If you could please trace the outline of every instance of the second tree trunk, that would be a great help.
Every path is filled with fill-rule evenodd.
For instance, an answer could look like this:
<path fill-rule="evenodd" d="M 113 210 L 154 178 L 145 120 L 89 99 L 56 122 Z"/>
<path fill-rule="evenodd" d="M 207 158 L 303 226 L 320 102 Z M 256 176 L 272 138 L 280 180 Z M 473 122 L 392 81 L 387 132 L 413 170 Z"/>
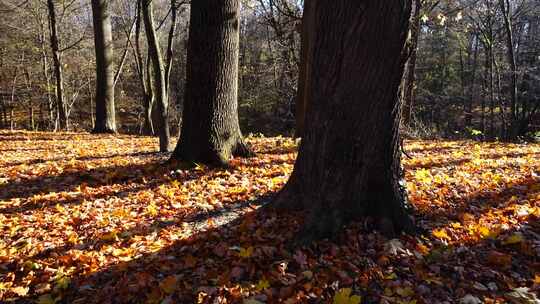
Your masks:
<path fill-rule="evenodd" d="M 114 96 L 114 81 L 113 58 L 112 32 L 109 5 L 109 0 L 92 0 L 93 23 L 96 59 L 96 119 L 93 133 L 116 133 Z"/>
<path fill-rule="evenodd" d="M 239 23 L 239 0 L 224 0 L 219 2 L 208 0 L 192 1 L 191 8 L 185 103 L 180 138 L 172 157 L 173 159 L 217 165 L 226 165 L 232 156 L 249 156 L 250 152 L 243 140 L 239 125 L 237 100 L 238 92 Z"/>

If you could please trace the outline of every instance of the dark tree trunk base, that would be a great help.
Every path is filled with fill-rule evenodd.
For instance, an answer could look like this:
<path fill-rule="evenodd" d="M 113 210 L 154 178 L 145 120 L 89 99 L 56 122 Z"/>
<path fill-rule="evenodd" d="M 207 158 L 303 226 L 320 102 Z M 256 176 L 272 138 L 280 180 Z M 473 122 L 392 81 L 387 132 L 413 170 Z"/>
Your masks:
<path fill-rule="evenodd" d="M 232 157 L 240 157 L 247 158 L 255 156 L 255 154 L 242 138 L 240 135 L 236 139 L 232 140 L 224 141 L 218 144 L 207 143 L 199 146 L 180 143 L 174 151 L 171 157 L 171 161 L 176 161 L 198 163 L 202 163 L 214 167 L 220 167 L 224 168 L 229 167 L 229 162 Z"/>
<path fill-rule="evenodd" d="M 117 134 L 117 131 L 113 129 L 109 128 L 100 128 L 96 127 L 90 132 L 93 134 Z"/>
<path fill-rule="evenodd" d="M 370 199 L 370 200 L 348 203 L 349 206 L 358 206 L 358 208 L 335 208 L 329 209 L 314 201 L 307 201 L 302 199 L 306 196 L 301 194 L 294 182 L 289 182 L 265 208 L 283 211 L 304 211 L 307 213 L 301 230 L 292 243 L 299 246 L 308 245 L 314 241 L 326 238 L 332 239 L 337 236 L 343 227 L 351 222 L 366 219 L 372 219 L 374 228 L 387 237 L 394 237 L 402 233 L 415 234 L 421 231 L 416 227 L 409 213 L 406 201 L 403 198 L 404 189 L 399 189 L 393 199 L 389 199 L 389 195 L 384 195 Z"/>
<path fill-rule="evenodd" d="M 256 155 L 246 142 L 242 139 L 239 139 L 235 149 L 233 149 L 232 155 L 235 157 L 239 157 L 246 158 L 255 157 Z"/>

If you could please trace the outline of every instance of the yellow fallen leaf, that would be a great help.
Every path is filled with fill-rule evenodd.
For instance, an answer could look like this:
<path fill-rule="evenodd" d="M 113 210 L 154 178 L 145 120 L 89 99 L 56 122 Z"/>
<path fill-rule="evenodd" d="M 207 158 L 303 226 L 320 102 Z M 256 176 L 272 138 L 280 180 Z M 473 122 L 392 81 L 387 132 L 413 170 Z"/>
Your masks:
<path fill-rule="evenodd" d="M 461 223 L 457 222 L 455 222 L 451 224 L 451 227 L 457 229 L 462 227 Z"/>
<path fill-rule="evenodd" d="M 54 297 L 50 294 L 46 294 L 39 297 L 36 302 L 38 304 L 55 304 L 62 298 L 58 297 Z"/>
<path fill-rule="evenodd" d="M 146 209 L 147 214 L 149 214 L 151 216 L 157 216 L 158 214 L 158 210 L 155 204 L 151 203 L 153 204 L 148 205 Z"/>
<path fill-rule="evenodd" d="M 74 245 L 79 243 L 79 239 L 77 233 L 71 233 L 68 238 L 67 241 L 68 243 L 73 244 L 74 244 Z"/>
<path fill-rule="evenodd" d="M 60 276 L 62 277 L 57 278 L 55 282 L 56 284 L 56 288 L 61 289 L 66 289 L 68 288 L 70 283 L 71 283 L 71 279 L 69 277 L 65 276 Z"/>
<path fill-rule="evenodd" d="M 102 235 L 101 239 L 105 241 L 117 241 L 118 239 L 118 234 L 116 230 L 111 230 L 111 231 L 103 235 Z"/>
<path fill-rule="evenodd" d="M 424 183 L 431 183 L 432 179 L 432 176 L 429 170 L 425 169 L 420 169 L 415 171 L 415 178 L 421 182 Z"/>
<path fill-rule="evenodd" d="M 240 253 L 239 251 L 238 255 L 243 258 L 248 258 L 252 256 L 253 252 L 253 246 L 252 248 L 251 246 L 246 249 L 242 248 L 240 248 Z"/>
<path fill-rule="evenodd" d="M 56 206 L 55 207 L 58 212 L 63 213 L 67 210 L 62 206 L 60 204 L 56 204 Z"/>
<path fill-rule="evenodd" d="M 311 280 L 313 277 L 313 272 L 311 271 L 306 271 L 302 272 L 303 275 L 306 279 Z"/>
<path fill-rule="evenodd" d="M 447 233 L 446 230 L 442 229 L 434 229 L 432 232 L 433 236 L 440 239 L 447 239 L 449 240 L 450 238 Z"/>
<path fill-rule="evenodd" d="M 16 294 L 21 297 L 26 296 L 29 290 L 29 288 L 28 287 L 24 287 L 18 286 L 20 287 L 15 287 L 11 288 L 11 292 L 15 293 Z"/>
<path fill-rule="evenodd" d="M 498 236 L 499 232 L 500 231 L 494 230 L 492 230 L 486 227 L 482 226 L 478 228 L 478 230 L 479 234 L 484 238 L 495 238 Z"/>
<path fill-rule="evenodd" d="M 343 288 L 336 292 L 336 293 L 333 299 L 333 304 L 359 304 L 361 301 L 361 297 L 356 295 L 351 295 L 352 290 L 349 288 Z"/>
<path fill-rule="evenodd" d="M 508 245 L 520 243 L 524 241 L 524 238 L 522 234 L 518 232 L 517 232 L 504 239 L 502 242 L 503 245 Z"/>
<path fill-rule="evenodd" d="M 115 248 L 112 253 L 112 255 L 116 257 L 123 256 L 129 253 L 129 249 L 130 248 L 126 249 Z"/>
<path fill-rule="evenodd" d="M 261 279 L 258 283 L 256 287 L 257 290 L 261 291 L 266 289 L 270 287 L 270 283 L 265 279 Z"/>
<path fill-rule="evenodd" d="M 122 218 L 127 217 L 128 213 L 129 214 L 126 210 L 122 208 L 117 208 L 119 209 L 115 209 L 112 213 L 112 217 L 113 216 L 117 218 Z"/>

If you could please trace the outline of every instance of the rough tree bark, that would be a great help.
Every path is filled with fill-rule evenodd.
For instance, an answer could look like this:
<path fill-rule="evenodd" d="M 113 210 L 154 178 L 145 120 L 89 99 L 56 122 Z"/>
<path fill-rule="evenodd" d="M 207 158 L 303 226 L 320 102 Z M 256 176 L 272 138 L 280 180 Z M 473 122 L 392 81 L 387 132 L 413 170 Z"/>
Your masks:
<path fill-rule="evenodd" d="M 53 0 L 47 0 L 50 31 L 50 39 L 53 61 L 56 83 L 56 97 L 57 119 L 60 129 L 64 130 L 68 130 L 68 121 L 66 103 L 64 99 L 64 94 L 63 71 L 58 36 L 55 5 Z"/>
<path fill-rule="evenodd" d="M 411 0 L 380 1 L 354 0 L 339 0 L 335 1 L 318 1 L 315 11 L 317 37 L 314 42 L 310 73 L 311 81 L 311 97 L 307 107 L 306 126 L 295 167 L 291 177 L 271 206 L 278 208 L 305 209 L 308 214 L 299 238 L 300 243 L 323 237 L 329 237 L 349 221 L 365 216 L 370 216 L 376 219 L 383 232 L 390 234 L 400 231 L 413 231 L 412 221 L 407 214 L 406 193 L 400 163 L 399 137 L 400 101 L 398 92 L 407 57 L 405 45 L 411 9 Z"/>
<path fill-rule="evenodd" d="M 412 112 L 415 97 L 416 75 L 416 65 L 418 42 L 420 31 L 420 20 L 421 0 L 414 0 L 413 11 L 411 15 L 411 22 L 410 35 L 408 40 L 407 47 L 410 48 L 409 55 L 405 68 L 405 73 L 402 86 L 401 96 L 403 99 L 402 122 L 403 127 L 408 128 L 410 127 Z"/>
<path fill-rule="evenodd" d="M 142 0 L 142 12 L 148 44 L 148 49 L 152 67 L 152 75 L 154 85 L 160 124 L 158 133 L 159 135 L 159 144 L 161 153 L 169 151 L 170 134 L 168 120 L 168 97 L 166 84 L 165 67 L 162 59 L 161 50 L 159 43 L 159 39 L 156 32 L 153 20 L 153 9 L 152 0 Z"/>
<path fill-rule="evenodd" d="M 115 111 L 114 98 L 114 85 L 113 54 L 112 30 L 109 7 L 109 0 L 91 0 L 92 6 L 96 63 L 96 69 L 95 120 L 94 133 L 116 133 Z"/>
<path fill-rule="evenodd" d="M 314 23 L 314 12 L 316 4 L 316 0 L 305 1 L 301 28 L 301 49 L 299 74 L 295 110 L 295 117 L 296 122 L 295 133 L 295 137 L 302 137 L 303 132 L 304 132 L 306 108 L 308 103 L 310 91 L 309 79 L 310 71 L 310 67 L 309 63 L 311 58 L 312 45 L 315 38 Z"/>
<path fill-rule="evenodd" d="M 238 90 L 239 30 L 239 0 L 225 0 L 217 2 L 210 0 L 200 0 L 191 2 L 186 89 L 181 132 L 177 146 L 171 159 L 197 162 L 214 165 L 226 166 L 231 156 L 248 156 L 252 154 L 244 142 L 239 126 L 237 100 Z"/>

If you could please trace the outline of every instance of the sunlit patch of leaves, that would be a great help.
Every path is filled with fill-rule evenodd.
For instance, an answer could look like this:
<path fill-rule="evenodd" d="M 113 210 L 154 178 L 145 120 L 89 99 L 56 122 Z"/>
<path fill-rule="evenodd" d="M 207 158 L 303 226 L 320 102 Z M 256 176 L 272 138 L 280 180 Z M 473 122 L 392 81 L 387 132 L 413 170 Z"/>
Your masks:
<path fill-rule="evenodd" d="M 297 303 L 321 300 L 330 303 L 432 303 L 436 302 L 501 303 L 534 298 L 540 289 L 539 259 L 540 251 L 540 146 L 466 141 L 410 141 L 405 148 L 412 158 L 403 158 L 410 200 L 415 210 L 415 220 L 426 234 L 388 239 L 371 230 L 368 221 L 351 224 L 332 240 L 323 240 L 310 247 L 290 248 L 287 244 L 302 223 L 302 214 L 261 211 L 259 207 L 284 185 L 292 170 L 296 154 L 297 141 L 286 138 L 251 137 L 248 141 L 259 155 L 249 159 L 232 159 L 230 169 L 220 170 L 200 166 L 164 166 L 167 155 L 153 152 L 158 140 L 146 137 L 95 135 L 75 133 L 0 132 L 0 274 L 0 301 L 34 301 L 38 303 L 99 303 L 112 298 L 117 302 L 171 303 Z"/>

